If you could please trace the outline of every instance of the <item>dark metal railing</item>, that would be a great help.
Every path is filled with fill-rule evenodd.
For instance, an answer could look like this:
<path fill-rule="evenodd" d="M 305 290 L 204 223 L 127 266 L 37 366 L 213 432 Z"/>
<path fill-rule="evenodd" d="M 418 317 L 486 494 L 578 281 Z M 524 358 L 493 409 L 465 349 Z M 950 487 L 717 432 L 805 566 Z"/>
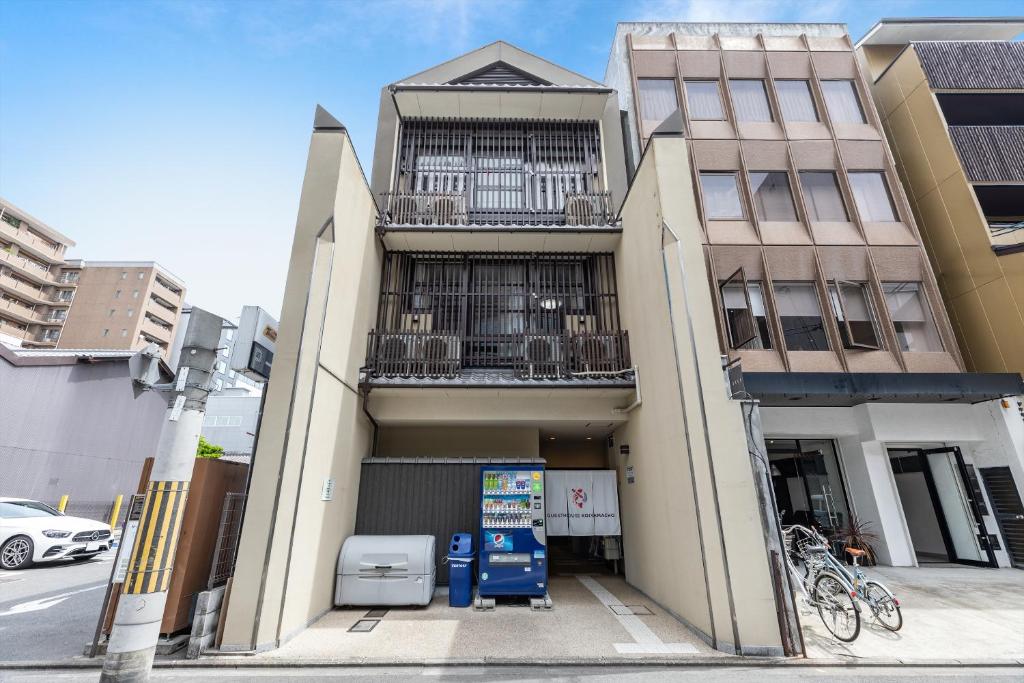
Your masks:
<path fill-rule="evenodd" d="M 562 195 L 552 208 L 539 209 L 521 206 L 479 208 L 473 204 L 472 198 L 462 193 L 444 192 L 389 192 L 382 195 L 380 226 L 523 226 L 527 225 L 546 226 L 568 226 L 591 227 L 612 225 L 616 221 L 609 192 L 573 193 Z"/>
<path fill-rule="evenodd" d="M 566 379 L 622 375 L 631 368 L 627 331 L 601 332 L 516 333 L 472 336 L 432 332 L 385 331 L 374 330 L 369 333 L 366 369 L 371 377 L 432 378 L 458 378 L 467 370 L 486 370 L 503 371 L 518 379 Z"/>

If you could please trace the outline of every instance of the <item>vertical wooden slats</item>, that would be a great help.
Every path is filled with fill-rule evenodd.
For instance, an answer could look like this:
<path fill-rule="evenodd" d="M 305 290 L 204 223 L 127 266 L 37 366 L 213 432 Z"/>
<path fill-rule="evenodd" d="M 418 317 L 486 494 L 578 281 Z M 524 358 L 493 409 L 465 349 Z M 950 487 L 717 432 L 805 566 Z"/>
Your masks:
<path fill-rule="evenodd" d="M 464 254 L 395 252 L 387 254 L 383 268 L 377 328 L 368 339 L 367 366 L 378 376 L 455 377 L 465 369 L 508 371 L 519 377 L 545 378 L 614 373 L 629 369 L 627 334 L 620 331 L 612 254 Z"/>

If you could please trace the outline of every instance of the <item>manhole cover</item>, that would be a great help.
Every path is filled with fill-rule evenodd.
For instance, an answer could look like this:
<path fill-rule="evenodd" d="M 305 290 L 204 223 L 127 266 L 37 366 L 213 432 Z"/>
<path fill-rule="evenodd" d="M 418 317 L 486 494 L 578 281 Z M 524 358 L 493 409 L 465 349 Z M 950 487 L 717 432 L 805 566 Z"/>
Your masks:
<path fill-rule="evenodd" d="M 381 621 L 374 619 L 360 619 L 347 631 L 352 632 L 371 632 Z"/>
<path fill-rule="evenodd" d="M 378 608 L 369 610 L 364 616 L 364 618 L 371 619 L 379 619 L 384 617 L 388 613 L 389 609 L 382 609 Z"/>
<path fill-rule="evenodd" d="M 608 606 L 616 615 L 652 615 L 653 613 L 650 609 L 643 605 L 629 605 L 613 604 Z"/>

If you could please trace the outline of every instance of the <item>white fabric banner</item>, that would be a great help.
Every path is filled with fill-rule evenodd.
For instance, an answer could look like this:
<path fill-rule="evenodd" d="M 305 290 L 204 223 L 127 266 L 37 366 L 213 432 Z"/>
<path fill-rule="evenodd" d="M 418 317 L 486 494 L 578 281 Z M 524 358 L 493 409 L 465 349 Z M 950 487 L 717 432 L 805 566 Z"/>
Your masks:
<path fill-rule="evenodd" d="M 616 536 L 621 534 L 615 471 L 609 470 L 549 470 L 545 471 L 547 534 L 553 536 Z"/>

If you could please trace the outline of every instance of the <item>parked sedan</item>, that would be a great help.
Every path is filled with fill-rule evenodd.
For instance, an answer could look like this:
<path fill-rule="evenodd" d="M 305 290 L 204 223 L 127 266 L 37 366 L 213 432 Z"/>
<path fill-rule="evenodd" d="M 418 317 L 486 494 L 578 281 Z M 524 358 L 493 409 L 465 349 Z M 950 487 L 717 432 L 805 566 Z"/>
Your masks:
<path fill-rule="evenodd" d="M 111 542 L 111 531 L 109 525 L 99 521 L 65 515 L 44 503 L 27 499 L 0 497 L 0 568 L 10 570 L 27 568 L 34 563 L 66 559 L 85 560 L 109 549 Z"/>

